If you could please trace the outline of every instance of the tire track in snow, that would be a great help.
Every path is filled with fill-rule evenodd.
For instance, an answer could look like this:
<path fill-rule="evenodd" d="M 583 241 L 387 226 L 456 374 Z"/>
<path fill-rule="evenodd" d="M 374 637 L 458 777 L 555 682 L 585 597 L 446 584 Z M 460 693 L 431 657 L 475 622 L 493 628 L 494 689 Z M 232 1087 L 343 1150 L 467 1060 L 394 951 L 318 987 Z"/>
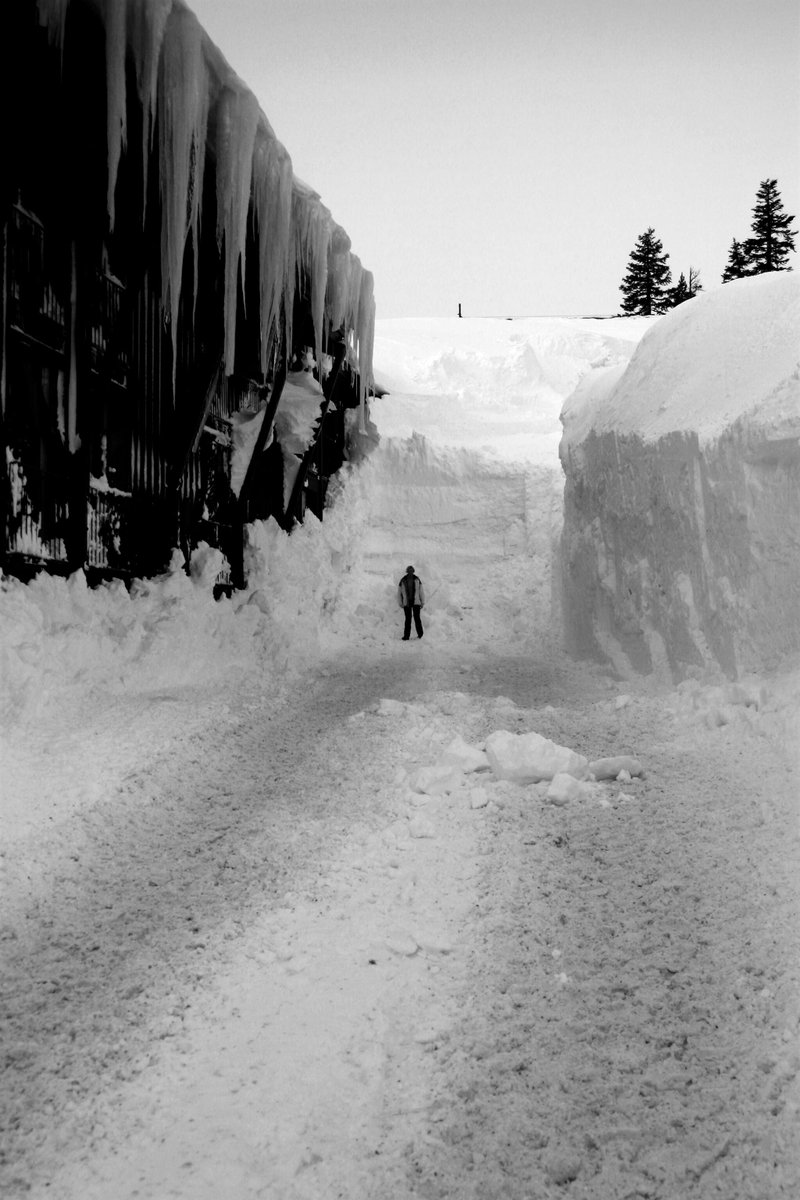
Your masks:
<path fill-rule="evenodd" d="M 534 797 L 508 805 L 494 821 L 495 844 L 470 932 L 474 949 L 455 1052 L 444 1050 L 432 1114 L 450 1097 L 462 1107 L 428 1123 L 429 1141 L 421 1139 L 405 1153 L 407 1194 L 422 1197 L 579 1197 L 583 1200 L 622 1200 L 634 1196 L 697 1199 L 715 1196 L 794 1198 L 800 1190 L 800 1150 L 796 1135 L 800 1098 L 800 925 L 796 793 L 765 742 L 730 731 L 710 743 L 685 734 L 664 742 L 662 706 L 639 704 L 616 737 L 633 740 L 650 767 L 649 779 L 610 809 L 584 805 L 555 810 Z M 594 712 L 585 710 L 541 717 L 536 728 L 569 744 L 604 733 Z"/>

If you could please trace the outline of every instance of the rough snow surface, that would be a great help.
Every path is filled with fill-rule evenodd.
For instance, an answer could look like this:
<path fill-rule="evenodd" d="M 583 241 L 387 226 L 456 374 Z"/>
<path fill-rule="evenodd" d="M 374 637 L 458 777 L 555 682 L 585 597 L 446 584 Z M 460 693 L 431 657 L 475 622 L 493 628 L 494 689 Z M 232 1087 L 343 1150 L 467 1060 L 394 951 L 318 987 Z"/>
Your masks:
<path fill-rule="evenodd" d="M 758 423 L 778 426 L 797 419 L 797 393 L 800 377 L 800 278 L 792 272 L 776 272 L 736 281 L 695 297 L 654 322 L 635 350 L 629 365 L 615 364 L 583 377 L 564 406 L 562 416 L 566 444 L 583 442 L 590 433 L 633 434 L 650 443 L 674 431 L 697 433 L 701 447 L 715 440 L 741 418 L 751 414 Z"/>
<path fill-rule="evenodd" d="M 798 774 L 800 766 L 800 674 L 795 663 L 733 683 L 689 680 L 672 689 L 618 680 L 563 656 L 550 632 L 547 579 L 556 463 L 465 447 L 457 418 L 446 442 L 402 431 L 338 484 L 335 507 L 289 537 L 273 524 L 252 528 L 248 553 L 251 587 L 233 602 L 210 599 L 218 561 L 210 550 L 133 591 L 44 578 L 27 587 L 3 580 L 2 980 L 3 1054 L 1 1191 L 12 1200 L 264 1200 L 413 1200 L 627 1200 L 631 1198 L 794 1200 L 800 1191 L 800 935 Z M 524 783 L 498 778 L 486 752 L 499 732 L 524 740 L 534 734 L 587 764 L 586 773 Z M 410 561 L 428 586 L 424 639 L 402 643 L 395 583 Z M 475 353 L 496 362 L 498 394 L 505 384 L 502 352 L 475 332 Z M 450 334 L 431 323 L 423 353 L 450 348 Z M 429 405 L 440 410 L 458 390 L 446 380 Z"/>

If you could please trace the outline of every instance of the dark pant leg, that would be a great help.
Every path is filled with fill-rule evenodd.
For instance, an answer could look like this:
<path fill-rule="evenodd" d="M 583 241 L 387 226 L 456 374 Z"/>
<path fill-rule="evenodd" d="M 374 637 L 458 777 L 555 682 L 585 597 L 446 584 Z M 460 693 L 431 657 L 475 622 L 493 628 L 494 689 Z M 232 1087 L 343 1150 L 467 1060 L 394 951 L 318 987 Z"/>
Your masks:
<path fill-rule="evenodd" d="M 420 639 L 423 635 L 423 629 L 421 621 L 421 606 L 415 605 L 413 608 L 413 614 L 416 632 Z"/>
<path fill-rule="evenodd" d="M 404 616 L 405 620 L 403 638 L 408 639 L 410 635 L 412 616 L 412 606 L 404 606 Z"/>

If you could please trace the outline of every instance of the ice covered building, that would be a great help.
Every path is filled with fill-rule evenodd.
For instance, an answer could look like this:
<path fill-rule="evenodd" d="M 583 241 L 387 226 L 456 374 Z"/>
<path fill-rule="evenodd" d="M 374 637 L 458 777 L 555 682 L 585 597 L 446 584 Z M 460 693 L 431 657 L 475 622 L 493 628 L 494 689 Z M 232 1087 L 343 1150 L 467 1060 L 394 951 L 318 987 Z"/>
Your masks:
<path fill-rule="evenodd" d="M 561 582 L 563 619 L 567 649 L 612 664 L 624 674 L 633 670 L 677 680 L 711 670 L 736 678 L 740 673 L 773 667 L 800 649 L 800 276 L 779 272 L 733 282 L 695 298 L 654 322 L 626 367 L 613 367 L 588 374 L 564 405 L 561 456 L 566 477 Z"/>
<path fill-rule="evenodd" d="M 187 552 L 202 541 L 224 550 L 234 583 L 241 574 L 243 527 L 252 519 L 273 516 L 286 527 L 303 516 L 306 504 L 321 516 L 327 481 L 364 428 L 374 333 L 373 281 L 317 194 L 294 176 L 291 162 L 252 94 L 233 72 L 182 0 L 15 0 L 0 5 L 3 257 L 1 354 L 3 460 L 2 569 L 21 575 L 38 567 L 126 575 L 151 575 L 164 567 L 175 545 Z"/>

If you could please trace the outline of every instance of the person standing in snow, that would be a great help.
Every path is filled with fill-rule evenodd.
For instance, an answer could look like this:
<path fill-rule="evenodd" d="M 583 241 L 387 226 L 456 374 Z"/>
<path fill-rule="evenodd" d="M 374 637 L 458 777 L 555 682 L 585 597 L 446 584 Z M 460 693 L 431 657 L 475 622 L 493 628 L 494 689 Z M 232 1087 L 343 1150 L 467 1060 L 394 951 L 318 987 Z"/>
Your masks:
<path fill-rule="evenodd" d="M 408 566 L 405 574 L 398 584 L 398 605 L 403 608 L 405 616 L 405 626 L 402 640 L 409 640 L 411 627 L 412 614 L 418 638 L 423 638 L 423 630 L 420 613 L 425 601 L 422 580 L 415 574 L 413 566 Z"/>

